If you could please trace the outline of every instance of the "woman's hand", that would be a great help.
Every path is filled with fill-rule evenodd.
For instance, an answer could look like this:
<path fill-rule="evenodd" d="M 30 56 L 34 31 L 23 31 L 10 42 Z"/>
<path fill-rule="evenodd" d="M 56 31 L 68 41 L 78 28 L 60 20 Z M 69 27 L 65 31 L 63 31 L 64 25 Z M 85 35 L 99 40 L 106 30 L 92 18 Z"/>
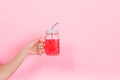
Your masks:
<path fill-rule="evenodd" d="M 28 55 L 35 54 L 42 55 L 44 52 L 44 42 L 41 40 L 36 40 L 34 41 L 33 41 L 24 46 L 20 51 L 21 52 Z"/>
<path fill-rule="evenodd" d="M 14 73 L 24 60 L 28 55 L 35 54 L 39 54 L 40 55 L 44 53 L 44 42 L 41 40 L 37 40 L 33 41 L 29 43 L 21 49 L 19 53 L 13 58 L 8 62 L 0 67 L 0 80 L 8 80 L 10 76 Z"/>

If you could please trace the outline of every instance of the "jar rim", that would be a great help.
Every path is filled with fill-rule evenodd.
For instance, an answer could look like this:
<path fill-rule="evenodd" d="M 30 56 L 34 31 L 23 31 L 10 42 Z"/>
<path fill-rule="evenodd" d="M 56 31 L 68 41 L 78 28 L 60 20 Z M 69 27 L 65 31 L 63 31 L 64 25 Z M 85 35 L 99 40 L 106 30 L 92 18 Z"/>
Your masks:
<path fill-rule="evenodd" d="M 53 33 L 59 33 L 59 31 L 55 29 L 48 29 L 50 30 L 46 30 L 46 33 L 50 34 Z"/>

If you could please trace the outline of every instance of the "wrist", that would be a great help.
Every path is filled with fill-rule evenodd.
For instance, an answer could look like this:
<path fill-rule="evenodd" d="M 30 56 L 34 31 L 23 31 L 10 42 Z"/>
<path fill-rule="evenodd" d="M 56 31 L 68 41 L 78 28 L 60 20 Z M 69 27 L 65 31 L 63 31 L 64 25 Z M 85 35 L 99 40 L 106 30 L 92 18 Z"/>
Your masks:
<path fill-rule="evenodd" d="M 25 47 L 21 49 L 19 53 L 21 55 L 25 57 L 26 57 L 30 54 L 29 53 L 28 51 Z"/>

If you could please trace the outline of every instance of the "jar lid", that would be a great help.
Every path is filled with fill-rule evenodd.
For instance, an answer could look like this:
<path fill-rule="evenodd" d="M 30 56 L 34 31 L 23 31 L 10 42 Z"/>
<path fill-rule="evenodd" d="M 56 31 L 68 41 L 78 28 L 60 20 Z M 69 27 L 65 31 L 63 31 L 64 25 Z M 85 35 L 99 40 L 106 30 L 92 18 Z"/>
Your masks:
<path fill-rule="evenodd" d="M 49 34 L 54 33 L 58 33 L 59 31 L 55 29 L 50 29 L 45 31 L 47 32 L 45 33 L 51 33 Z"/>

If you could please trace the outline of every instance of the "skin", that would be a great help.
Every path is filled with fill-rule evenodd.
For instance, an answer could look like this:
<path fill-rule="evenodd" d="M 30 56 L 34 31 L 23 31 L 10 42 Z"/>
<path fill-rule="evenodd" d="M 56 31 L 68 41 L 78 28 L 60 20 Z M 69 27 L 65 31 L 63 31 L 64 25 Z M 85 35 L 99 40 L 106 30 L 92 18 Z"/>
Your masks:
<path fill-rule="evenodd" d="M 32 55 L 42 55 L 44 52 L 44 46 L 43 42 L 39 40 L 34 40 L 36 41 L 33 41 L 24 46 L 18 53 L 18 54 L 14 57 L 8 62 L 7 63 L 2 65 L 1 67 L 0 65 L 0 80 L 8 80 L 11 75 L 12 77 L 12 73 L 13 75 L 14 73 L 19 67 L 25 59 L 27 56 Z"/>

